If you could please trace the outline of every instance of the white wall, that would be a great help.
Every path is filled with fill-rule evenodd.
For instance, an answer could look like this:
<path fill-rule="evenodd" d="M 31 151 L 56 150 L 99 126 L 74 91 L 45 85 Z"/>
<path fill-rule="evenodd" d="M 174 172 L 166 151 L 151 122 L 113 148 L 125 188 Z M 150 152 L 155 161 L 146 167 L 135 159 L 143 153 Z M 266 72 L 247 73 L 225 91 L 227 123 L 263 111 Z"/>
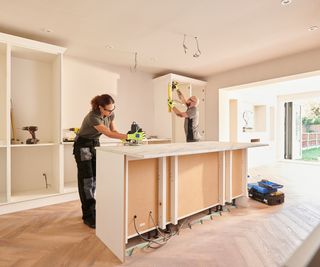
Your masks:
<path fill-rule="evenodd" d="M 206 78 L 208 82 L 206 94 L 206 119 L 206 136 L 207 140 L 219 140 L 219 88 L 221 88 L 239 85 L 287 76 L 319 70 L 320 70 L 320 49 L 316 49 L 301 53 L 264 62 L 254 65 L 241 68 L 218 74 L 212 75 Z"/>
<path fill-rule="evenodd" d="M 63 95 L 62 128 L 80 127 L 84 116 L 91 110 L 90 102 L 93 97 L 99 94 L 107 93 L 113 96 L 115 100 L 115 106 L 116 124 L 119 131 L 126 133 L 130 128 L 132 121 L 136 121 L 147 133 L 152 133 L 153 129 L 153 103 L 152 76 L 138 71 L 132 72 L 126 68 L 112 66 L 66 56 L 64 57 L 63 84 Z"/>

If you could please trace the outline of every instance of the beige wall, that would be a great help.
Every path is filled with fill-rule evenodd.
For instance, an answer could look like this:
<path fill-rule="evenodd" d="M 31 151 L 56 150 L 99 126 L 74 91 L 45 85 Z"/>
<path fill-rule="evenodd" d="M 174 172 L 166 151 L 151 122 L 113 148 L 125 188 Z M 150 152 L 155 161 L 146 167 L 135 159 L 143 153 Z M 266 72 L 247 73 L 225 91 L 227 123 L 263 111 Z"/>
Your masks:
<path fill-rule="evenodd" d="M 218 74 L 212 75 L 206 78 L 208 82 L 206 96 L 207 101 L 206 104 L 206 136 L 207 140 L 219 140 L 219 121 L 218 117 L 219 105 L 218 107 L 219 99 L 219 89 L 221 88 L 233 86 L 277 78 L 320 70 L 320 49 L 316 49 L 301 53 L 268 61 Z"/>
<path fill-rule="evenodd" d="M 148 133 L 152 133 L 153 129 L 153 103 L 152 76 L 148 74 L 138 72 L 131 72 L 128 68 L 112 66 L 65 56 L 64 58 L 63 83 L 63 97 L 62 128 L 76 127 L 80 127 L 83 118 L 90 109 L 90 101 L 95 95 L 107 93 L 114 96 L 116 108 L 115 112 L 116 116 L 116 124 L 119 131 L 126 132 L 130 129 L 131 121 L 135 121 Z"/>

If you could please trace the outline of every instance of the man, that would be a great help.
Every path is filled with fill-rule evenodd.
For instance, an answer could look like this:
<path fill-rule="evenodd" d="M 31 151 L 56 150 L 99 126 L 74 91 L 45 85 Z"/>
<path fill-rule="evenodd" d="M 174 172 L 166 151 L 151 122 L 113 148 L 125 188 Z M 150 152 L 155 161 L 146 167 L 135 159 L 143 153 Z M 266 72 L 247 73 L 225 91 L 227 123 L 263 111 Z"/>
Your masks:
<path fill-rule="evenodd" d="M 184 127 L 187 142 L 196 142 L 200 141 L 200 135 L 198 130 L 199 126 L 199 112 L 197 107 L 199 103 L 199 99 L 195 96 L 192 96 L 186 100 L 185 98 L 179 89 L 176 89 L 179 98 L 183 104 L 187 106 L 187 111 L 183 112 L 176 108 L 172 100 L 168 100 L 168 105 L 175 114 L 180 117 L 185 118 Z"/>

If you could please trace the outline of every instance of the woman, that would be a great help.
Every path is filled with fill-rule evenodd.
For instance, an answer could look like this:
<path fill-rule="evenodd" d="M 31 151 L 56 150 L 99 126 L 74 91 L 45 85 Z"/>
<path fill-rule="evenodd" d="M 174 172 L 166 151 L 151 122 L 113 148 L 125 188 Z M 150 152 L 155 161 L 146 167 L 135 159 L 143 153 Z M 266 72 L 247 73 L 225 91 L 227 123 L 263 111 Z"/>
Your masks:
<path fill-rule="evenodd" d="M 119 133 L 116 129 L 114 120 L 115 116 L 114 111 L 115 109 L 114 100 L 109 94 L 102 94 L 94 97 L 91 101 L 92 110 L 85 116 L 80 129 L 75 139 L 73 154 L 74 154 L 77 165 L 78 173 L 78 187 L 82 208 L 82 216 L 83 222 L 91 228 L 95 228 L 96 217 L 95 214 L 95 205 L 96 201 L 94 197 L 96 185 L 96 154 L 95 147 L 100 146 L 99 137 L 103 134 L 111 138 L 125 140 L 123 139 L 132 140 L 142 140 L 145 136 L 144 132 L 138 132 L 131 134 L 127 134 Z"/>

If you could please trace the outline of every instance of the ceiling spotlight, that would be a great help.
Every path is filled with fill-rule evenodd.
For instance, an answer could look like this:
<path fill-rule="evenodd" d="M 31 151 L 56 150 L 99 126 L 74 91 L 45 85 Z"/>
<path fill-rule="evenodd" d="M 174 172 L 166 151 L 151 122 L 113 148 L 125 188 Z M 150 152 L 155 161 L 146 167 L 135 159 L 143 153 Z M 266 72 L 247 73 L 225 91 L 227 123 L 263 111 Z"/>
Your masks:
<path fill-rule="evenodd" d="M 320 28 L 318 26 L 314 25 L 312 27 L 311 25 L 308 29 L 308 31 L 311 31 L 309 32 L 317 30 Z"/>
<path fill-rule="evenodd" d="M 41 31 L 47 33 L 51 33 L 54 31 L 48 28 L 42 28 Z"/>
<path fill-rule="evenodd" d="M 284 6 L 286 6 L 292 3 L 292 0 L 281 0 L 281 4 Z"/>
<path fill-rule="evenodd" d="M 193 54 L 193 58 L 194 57 L 198 58 L 201 54 L 201 52 L 199 48 L 198 38 L 196 37 L 194 37 L 196 42 L 197 51 Z"/>
<path fill-rule="evenodd" d="M 185 43 L 186 41 L 186 34 L 184 34 L 183 45 L 182 44 L 184 51 L 184 52 L 186 55 L 188 48 Z"/>
<path fill-rule="evenodd" d="M 115 46 L 108 44 L 104 46 L 106 47 L 104 48 L 113 49 L 114 47 Z"/>

